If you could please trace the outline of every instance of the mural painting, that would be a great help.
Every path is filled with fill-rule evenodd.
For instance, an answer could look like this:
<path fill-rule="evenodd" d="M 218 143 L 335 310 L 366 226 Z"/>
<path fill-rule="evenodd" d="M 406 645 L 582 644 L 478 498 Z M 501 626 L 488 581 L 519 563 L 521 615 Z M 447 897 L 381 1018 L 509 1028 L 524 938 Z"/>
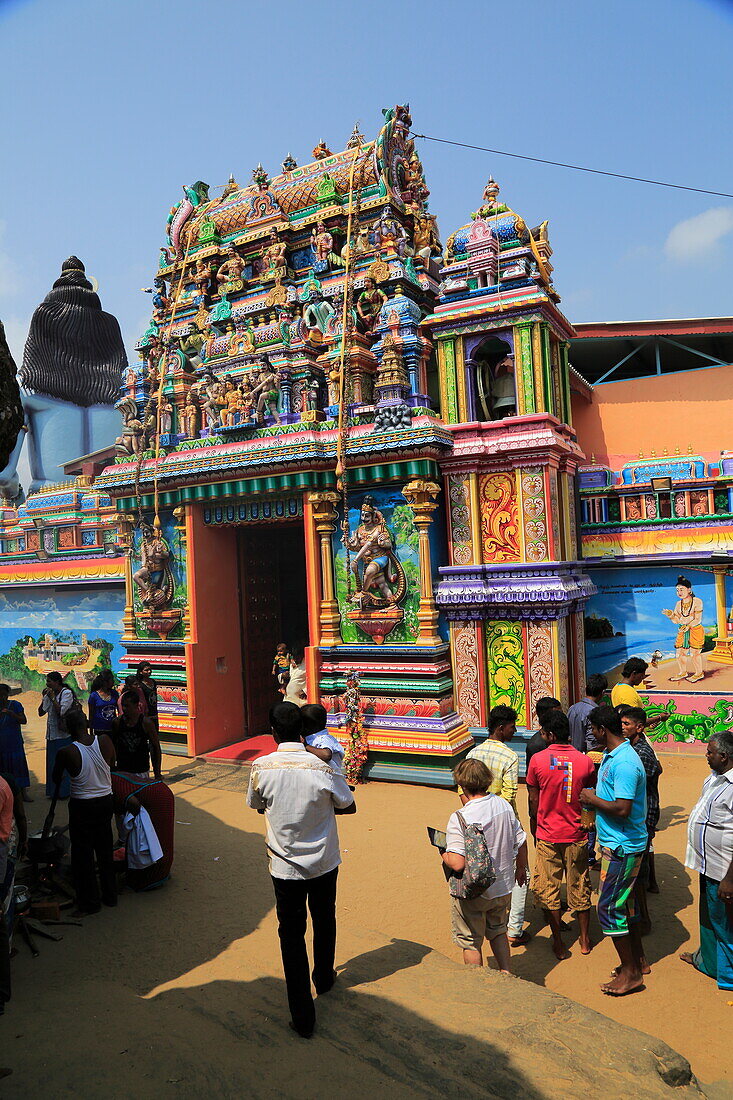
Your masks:
<path fill-rule="evenodd" d="M 159 529 L 151 522 L 146 522 L 135 534 L 133 560 L 134 607 L 137 636 L 143 640 L 158 637 L 175 639 L 183 637 L 183 613 L 187 606 L 187 592 L 184 553 L 182 547 L 181 533 L 171 513 L 162 513 Z"/>
<path fill-rule="evenodd" d="M 676 567 L 647 567 L 593 570 L 592 577 L 598 591 L 588 602 L 585 619 L 587 672 L 604 674 L 611 685 L 619 679 L 624 662 L 631 656 L 640 656 L 650 664 L 641 692 L 648 698 L 648 713 L 652 716 L 667 711 L 671 717 L 649 734 L 656 741 L 681 742 L 706 741 L 715 730 L 728 727 L 733 719 L 733 666 L 717 662 L 718 622 L 715 575 L 710 567 L 689 565 L 683 573 Z M 729 610 L 733 601 L 731 578 L 725 577 L 725 607 Z"/>
<path fill-rule="evenodd" d="M 89 588 L 44 586 L 31 589 L 8 589 L 0 595 L 0 679 L 17 691 L 42 691 L 47 672 L 58 671 L 77 694 L 87 694 L 91 681 L 101 668 L 110 667 L 117 670 L 124 651 L 120 643 L 122 613 L 124 609 L 124 587 L 109 585 L 93 591 Z"/>
<path fill-rule="evenodd" d="M 398 488 L 378 489 L 349 501 L 348 541 L 344 542 L 340 531 L 334 537 L 334 554 L 337 598 L 341 616 L 341 632 L 344 643 L 381 644 L 388 638 L 390 644 L 413 643 L 418 634 L 419 576 L 419 538 L 411 510 Z"/>

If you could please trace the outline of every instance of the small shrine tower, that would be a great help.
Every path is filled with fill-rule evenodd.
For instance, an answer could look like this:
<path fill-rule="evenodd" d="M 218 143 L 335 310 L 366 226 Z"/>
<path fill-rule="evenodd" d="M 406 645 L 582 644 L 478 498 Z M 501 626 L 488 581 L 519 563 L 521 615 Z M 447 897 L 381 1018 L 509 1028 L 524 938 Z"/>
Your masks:
<path fill-rule="evenodd" d="M 582 608 L 594 587 L 578 566 L 576 527 L 576 471 L 582 455 L 571 425 L 568 346 L 574 330 L 556 306 L 560 298 L 553 288 L 547 222 L 533 229 L 499 198 L 499 185 L 490 177 L 479 210 L 448 239 L 443 258 L 439 302 L 423 324 L 437 350 L 441 414 L 453 437 L 453 449 L 441 459 L 448 515 L 449 565 L 442 567 L 436 603 L 449 619 L 456 709 L 472 731 L 486 728 L 490 708 L 501 703 L 517 709 L 519 727 L 532 728 L 536 699 L 550 695 L 560 699 L 564 708 L 583 694 L 585 677 Z"/>

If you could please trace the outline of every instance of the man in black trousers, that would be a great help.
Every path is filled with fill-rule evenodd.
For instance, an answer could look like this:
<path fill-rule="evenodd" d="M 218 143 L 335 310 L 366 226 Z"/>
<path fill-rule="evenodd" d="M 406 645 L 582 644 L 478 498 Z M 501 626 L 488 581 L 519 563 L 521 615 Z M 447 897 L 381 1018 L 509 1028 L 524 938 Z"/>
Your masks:
<path fill-rule="evenodd" d="M 336 934 L 336 889 L 340 851 L 335 814 L 352 814 L 357 811 L 353 796 L 343 776 L 306 749 L 302 739 L 302 720 L 299 707 L 286 701 L 271 708 L 270 722 L 278 750 L 253 762 L 246 804 L 266 815 L 268 852 L 276 902 L 282 956 L 292 1027 L 303 1038 L 311 1038 L 316 1023 L 305 937 L 308 908 L 313 922 L 313 983 L 319 996 L 331 990 L 335 979 L 334 962 Z"/>

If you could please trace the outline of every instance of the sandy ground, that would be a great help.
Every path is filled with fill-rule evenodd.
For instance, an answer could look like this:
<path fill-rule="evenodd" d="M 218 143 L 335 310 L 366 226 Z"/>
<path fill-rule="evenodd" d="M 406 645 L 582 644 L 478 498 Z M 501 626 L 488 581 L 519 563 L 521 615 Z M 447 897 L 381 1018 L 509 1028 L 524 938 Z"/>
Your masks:
<path fill-rule="evenodd" d="M 470 1004 L 465 983 L 456 982 L 458 954 L 450 939 L 446 889 L 435 852 L 426 841 L 425 824 L 443 826 L 457 802 L 452 792 L 374 782 L 358 790 L 358 815 L 340 819 L 343 858 L 339 895 L 338 990 L 319 1003 L 319 1031 L 339 1054 L 337 1082 L 328 1052 L 289 1034 L 271 890 L 262 839 L 263 819 L 244 806 L 246 768 L 204 765 L 169 757 L 164 759 L 177 799 L 177 848 L 172 880 L 162 889 L 147 895 L 122 894 L 118 908 L 87 919 L 83 928 L 65 928 L 62 943 L 42 942 L 38 960 L 19 942 L 13 970 L 14 996 L 2 1021 L 0 1062 L 15 1071 L 0 1084 L 0 1096 L 104 1096 L 112 1084 L 142 1096 L 192 1096 L 204 1089 L 234 1097 L 245 1083 L 251 1095 L 316 1096 L 334 1087 L 364 1096 L 450 1095 L 452 1088 L 437 1052 L 461 1048 L 462 1015 L 486 1012 L 486 1000 Z M 650 899 L 656 928 L 645 944 L 654 969 L 645 992 L 622 1000 L 605 999 L 598 990 L 616 959 L 611 946 L 603 941 L 586 960 L 577 950 L 575 924 L 567 925 L 572 959 L 558 964 L 536 909 L 528 906 L 532 943 L 513 954 L 515 974 L 662 1039 L 688 1058 L 701 1082 L 728 1082 L 717 1095 L 733 1095 L 733 1069 L 729 1039 L 733 997 L 677 960 L 680 949 L 696 945 L 697 886 L 683 867 L 686 818 L 707 772 L 702 758 L 664 757 L 662 827 L 656 846 L 661 895 Z M 36 778 L 44 773 L 41 723 L 32 717 L 27 739 L 29 762 Z M 39 829 L 49 804 L 35 783 L 29 821 Z M 540 1095 L 569 1097 L 558 1081 Z M 370 1050 L 380 1035 L 391 1037 L 376 1057 Z M 361 1022 L 357 1029 L 345 1014 L 349 1008 Z M 538 1094 L 517 1083 L 519 1096 Z"/>

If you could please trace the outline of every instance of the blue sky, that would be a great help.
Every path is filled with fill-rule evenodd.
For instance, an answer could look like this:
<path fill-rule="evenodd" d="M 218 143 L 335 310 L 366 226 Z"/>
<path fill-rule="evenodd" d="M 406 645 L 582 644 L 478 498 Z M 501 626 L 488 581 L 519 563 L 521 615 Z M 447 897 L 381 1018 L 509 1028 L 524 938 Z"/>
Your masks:
<path fill-rule="evenodd" d="M 379 128 L 381 107 L 409 100 L 416 131 L 460 141 L 733 192 L 732 96 L 733 5 L 699 0 L 615 0 L 614 4 L 527 0 L 512 3 L 372 0 L 368 5 L 316 0 L 311 3 L 179 0 L 0 0 L 0 69 L 4 163 L 0 245 L 0 313 L 19 363 L 30 314 L 51 286 L 65 256 L 74 251 L 98 280 L 104 307 L 119 316 L 129 353 L 149 314 L 150 300 L 139 288 L 150 285 L 170 206 L 181 198 L 181 185 L 199 178 L 220 186 L 231 172 L 244 183 L 259 160 L 273 174 L 289 150 L 303 163 L 320 137 L 334 150 L 342 148 L 356 119 L 369 137 Z M 549 217 L 557 286 L 565 312 L 573 321 L 730 314 L 730 274 L 733 257 L 733 201 L 615 181 L 426 142 L 418 142 L 443 240 L 475 210 L 489 172 L 501 183 L 503 198 L 533 224 Z"/>

